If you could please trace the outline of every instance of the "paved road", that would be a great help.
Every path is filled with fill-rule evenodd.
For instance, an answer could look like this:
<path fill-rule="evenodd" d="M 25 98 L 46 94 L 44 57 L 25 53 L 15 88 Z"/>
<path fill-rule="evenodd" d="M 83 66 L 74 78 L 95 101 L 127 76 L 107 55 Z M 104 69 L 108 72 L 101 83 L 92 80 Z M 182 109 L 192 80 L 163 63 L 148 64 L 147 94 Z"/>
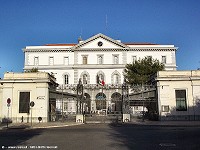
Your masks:
<path fill-rule="evenodd" d="M 84 125 L 74 126 L 58 128 L 44 129 L 25 129 L 27 130 L 18 129 L 0 130 L 0 148 L 5 148 L 8 146 L 17 146 L 19 148 L 36 149 L 48 149 L 71 150 L 158 150 L 166 150 L 170 149 L 187 150 L 200 150 L 200 127 L 188 127 L 166 126 L 161 126 L 133 125 L 129 124 L 121 125 L 99 124 L 86 124 Z M 13 149 L 17 147 L 13 147 Z"/>

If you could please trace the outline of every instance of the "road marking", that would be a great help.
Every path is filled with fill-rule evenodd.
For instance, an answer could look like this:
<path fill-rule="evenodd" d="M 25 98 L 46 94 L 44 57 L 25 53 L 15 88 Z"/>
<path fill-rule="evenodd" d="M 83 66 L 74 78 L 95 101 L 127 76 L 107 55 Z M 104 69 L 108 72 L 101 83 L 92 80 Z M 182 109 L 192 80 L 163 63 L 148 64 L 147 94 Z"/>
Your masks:
<path fill-rule="evenodd" d="M 176 146 L 176 144 L 170 143 L 161 143 L 158 145 L 165 147 L 172 147 Z"/>

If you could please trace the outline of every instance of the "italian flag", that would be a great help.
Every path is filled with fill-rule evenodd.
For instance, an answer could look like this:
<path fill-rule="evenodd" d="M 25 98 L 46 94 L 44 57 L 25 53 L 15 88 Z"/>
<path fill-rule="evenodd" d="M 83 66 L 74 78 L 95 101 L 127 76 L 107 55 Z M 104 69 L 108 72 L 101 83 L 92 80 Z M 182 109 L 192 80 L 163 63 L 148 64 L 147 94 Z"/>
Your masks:
<path fill-rule="evenodd" d="M 99 78 L 98 74 L 97 77 L 97 84 L 98 84 L 102 86 L 106 85 L 105 84 L 105 82 Z"/>

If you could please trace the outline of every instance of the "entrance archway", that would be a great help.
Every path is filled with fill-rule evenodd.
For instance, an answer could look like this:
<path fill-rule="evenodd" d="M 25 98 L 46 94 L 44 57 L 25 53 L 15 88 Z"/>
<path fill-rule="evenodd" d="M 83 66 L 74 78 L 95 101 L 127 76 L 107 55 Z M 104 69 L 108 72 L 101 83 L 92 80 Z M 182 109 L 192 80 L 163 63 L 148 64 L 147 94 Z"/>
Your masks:
<path fill-rule="evenodd" d="M 114 112 L 122 112 L 122 97 L 120 93 L 116 92 L 112 94 L 111 97 L 111 110 L 109 111 Z"/>
<path fill-rule="evenodd" d="M 103 93 L 98 93 L 96 96 L 96 101 L 95 99 L 96 103 L 96 109 L 99 110 L 106 109 L 106 95 Z"/>

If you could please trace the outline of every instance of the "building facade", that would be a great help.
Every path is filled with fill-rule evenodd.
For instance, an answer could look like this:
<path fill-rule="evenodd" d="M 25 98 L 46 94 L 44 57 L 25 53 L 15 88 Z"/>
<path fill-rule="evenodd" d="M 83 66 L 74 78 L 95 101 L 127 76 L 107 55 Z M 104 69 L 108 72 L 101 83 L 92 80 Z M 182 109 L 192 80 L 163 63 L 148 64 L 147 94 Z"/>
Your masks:
<path fill-rule="evenodd" d="M 41 117 L 42 122 L 54 121 L 56 116 L 56 99 L 61 97 L 61 93 L 56 92 L 57 83 L 55 78 L 49 74 L 44 72 L 32 73 L 14 73 L 5 73 L 3 78 L 0 82 L 0 120 L 4 121 L 5 119 L 9 119 L 13 122 L 39 122 L 38 117 Z M 66 94 L 62 97 L 70 99 L 77 97 L 69 94 L 67 96 Z"/>
<path fill-rule="evenodd" d="M 123 81 L 123 71 L 126 64 L 131 63 L 136 60 L 144 58 L 146 56 L 150 56 L 154 59 L 156 59 L 165 64 L 165 70 L 176 70 L 176 52 L 177 48 L 173 45 L 161 45 L 146 43 L 124 43 L 119 40 L 113 39 L 100 33 L 93 36 L 86 40 L 79 39 L 78 44 L 49 44 L 42 46 L 26 46 L 23 50 L 25 55 L 24 70 L 28 70 L 34 68 L 38 68 L 39 71 L 44 71 L 54 75 L 56 78 L 59 85 L 58 90 L 60 90 L 76 94 L 76 87 L 80 78 L 84 87 L 83 89 L 85 102 L 83 107 L 84 111 L 101 113 L 103 111 L 120 111 L 121 107 L 120 102 L 122 93 L 121 88 Z M 75 102 L 70 102 L 66 101 L 65 104 L 67 113 L 71 112 L 75 112 Z M 102 86 L 97 83 L 99 80 L 106 84 Z"/>
<path fill-rule="evenodd" d="M 199 69 L 194 71 L 159 71 L 155 77 L 154 81 L 155 81 L 157 88 L 158 110 L 160 118 L 160 120 L 200 120 L 200 73 Z"/>

